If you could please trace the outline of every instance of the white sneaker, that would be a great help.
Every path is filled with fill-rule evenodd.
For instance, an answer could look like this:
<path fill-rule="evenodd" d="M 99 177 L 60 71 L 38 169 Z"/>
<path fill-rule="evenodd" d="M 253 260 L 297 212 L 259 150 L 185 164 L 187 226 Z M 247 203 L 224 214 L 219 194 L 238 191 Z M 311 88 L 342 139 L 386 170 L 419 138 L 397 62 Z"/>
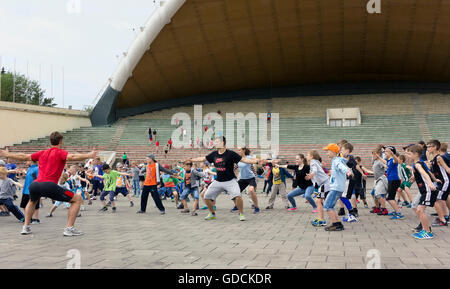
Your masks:
<path fill-rule="evenodd" d="M 66 227 L 64 230 L 63 235 L 66 236 L 79 236 L 84 234 L 83 232 L 79 231 L 73 227 L 71 228 Z"/>
<path fill-rule="evenodd" d="M 86 210 L 85 206 L 81 206 L 80 211 L 85 211 Z"/>
<path fill-rule="evenodd" d="M 32 234 L 31 229 L 31 227 L 29 226 L 23 226 L 23 228 L 21 232 L 22 235 L 27 235 Z"/>

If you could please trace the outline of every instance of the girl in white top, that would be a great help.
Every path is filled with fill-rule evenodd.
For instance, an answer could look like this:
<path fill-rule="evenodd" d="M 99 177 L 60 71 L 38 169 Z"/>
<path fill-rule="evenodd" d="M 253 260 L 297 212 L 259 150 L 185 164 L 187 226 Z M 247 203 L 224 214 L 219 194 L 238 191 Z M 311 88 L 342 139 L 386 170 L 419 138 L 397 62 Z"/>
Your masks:
<path fill-rule="evenodd" d="M 323 202 L 327 195 L 330 189 L 330 179 L 323 169 L 319 153 L 315 150 L 310 150 L 307 154 L 306 158 L 310 167 L 310 173 L 306 175 L 305 179 L 313 182 L 315 188 L 317 188 L 317 197 L 315 200 L 316 206 L 317 204 L 318 217 L 312 221 L 312 226 L 326 226 L 326 222 L 324 219 Z"/>

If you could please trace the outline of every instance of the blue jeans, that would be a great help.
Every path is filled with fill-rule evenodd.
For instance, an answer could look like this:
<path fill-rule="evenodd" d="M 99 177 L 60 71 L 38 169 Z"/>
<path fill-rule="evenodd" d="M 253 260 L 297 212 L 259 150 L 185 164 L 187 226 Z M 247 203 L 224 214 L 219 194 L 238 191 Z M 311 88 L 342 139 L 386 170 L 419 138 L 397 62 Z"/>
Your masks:
<path fill-rule="evenodd" d="M 296 203 L 294 197 L 305 194 L 305 196 L 306 198 L 313 208 L 314 210 L 317 207 L 313 198 L 312 197 L 312 196 L 314 192 L 314 186 L 309 186 L 309 187 L 305 189 L 297 188 L 290 192 L 287 196 L 288 199 L 294 208 L 296 208 Z"/>
<path fill-rule="evenodd" d="M 199 198 L 199 191 L 197 187 L 195 188 L 185 188 L 180 197 L 180 200 L 184 200 L 188 195 L 192 193 L 194 198 L 194 199 L 198 200 Z"/>
<path fill-rule="evenodd" d="M 141 193 L 140 188 L 139 179 L 133 179 L 133 184 L 134 192 L 133 196 L 134 195 L 140 196 L 140 191 Z"/>
<path fill-rule="evenodd" d="M 24 217 L 23 213 L 21 212 L 19 208 L 15 205 L 14 204 L 12 199 L 0 199 L 0 205 L 4 205 L 8 210 L 9 211 L 19 220 L 23 219 Z"/>
<path fill-rule="evenodd" d="M 326 211 L 330 211 L 334 210 L 334 208 L 338 199 L 341 197 L 343 192 L 339 192 L 334 190 L 331 190 L 328 194 L 326 199 L 325 200 L 323 205 L 323 209 Z"/>

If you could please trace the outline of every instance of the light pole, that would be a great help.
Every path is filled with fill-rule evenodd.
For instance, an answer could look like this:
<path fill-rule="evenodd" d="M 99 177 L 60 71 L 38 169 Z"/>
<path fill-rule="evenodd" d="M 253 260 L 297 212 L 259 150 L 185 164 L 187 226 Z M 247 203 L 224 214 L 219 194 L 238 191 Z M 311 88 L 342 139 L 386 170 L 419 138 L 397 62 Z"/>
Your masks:
<path fill-rule="evenodd" d="M 1 86 L 2 82 L 2 78 L 5 73 L 6 73 L 4 67 L 2 67 L 0 74 L 0 102 L 2 98 L 1 99 L 2 95 L 2 88 Z M 1 62 L 0 65 L 1 67 Z"/>

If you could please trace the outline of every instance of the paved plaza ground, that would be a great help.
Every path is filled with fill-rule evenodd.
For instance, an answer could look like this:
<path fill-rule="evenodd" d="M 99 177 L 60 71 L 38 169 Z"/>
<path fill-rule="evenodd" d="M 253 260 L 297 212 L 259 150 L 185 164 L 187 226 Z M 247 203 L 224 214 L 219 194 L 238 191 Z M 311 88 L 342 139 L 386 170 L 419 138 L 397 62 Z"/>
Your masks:
<path fill-rule="evenodd" d="M 233 205 L 225 194 L 218 198 L 217 220 L 205 221 L 206 212 L 202 210 L 198 216 L 182 215 L 171 201 L 163 201 L 167 211 L 166 215 L 160 215 L 150 198 L 147 213 L 143 215 L 135 214 L 139 207 L 139 199 L 135 198 L 135 207 L 131 208 L 125 198 L 119 197 L 117 214 L 97 212 L 101 206 L 98 200 L 84 212 L 75 225 L 86 234 L 79 237 L 64 237 L 62 233 L 66 223 L 67 211 L 60 206 L 52 218 L 45 218 L 52 204 L 46 199 L 40 217 L 42 224 L 32 226 L 33 235 L 23 236 L 19 234 L 22 226 L 14 217 L 0 217 L 0 268 L 66 268 L 69 259 L 68 250 L 75 249 L 80 252 L 81 268 L 89 269 L 106 268 L 191 268 L 226 269 L 253 268 L 257 269 L 272 268 L 366 268 L 367 262 L 375 260 L 372 256 L 367 257 L 367 252 L 373 248 L 380 251 L 381 268 L 450 268 L 450 228 L 432 228 L 436 236 L 433 240 L 417 240 L 411 237 L 411 228 L 419 224 L 412 209 L 403 208 L 404 220 L 391 220 L 386 216 L 377 216 L 369 213 L 369 209 L 360 208 L 360 222 L 345 225 L 345 230 L 340 232 L 327 232 L 322 228 L 315 228 L 311 224 L 314 214 L 303 198 L 297 198 L 299 211 L 292 213 L 285 210 L 278 196 L 274 211 L 263 210 L 258 216 L 251 213 L 248 197 L 244 196 L 246 221 L 240 222 L 237 214 L 228 212 Z M 258 194 L 261 208 L 266 208 L 268 199 L 264 194 Z M 369 199 L 370 207 L 373 200 Z"/>

